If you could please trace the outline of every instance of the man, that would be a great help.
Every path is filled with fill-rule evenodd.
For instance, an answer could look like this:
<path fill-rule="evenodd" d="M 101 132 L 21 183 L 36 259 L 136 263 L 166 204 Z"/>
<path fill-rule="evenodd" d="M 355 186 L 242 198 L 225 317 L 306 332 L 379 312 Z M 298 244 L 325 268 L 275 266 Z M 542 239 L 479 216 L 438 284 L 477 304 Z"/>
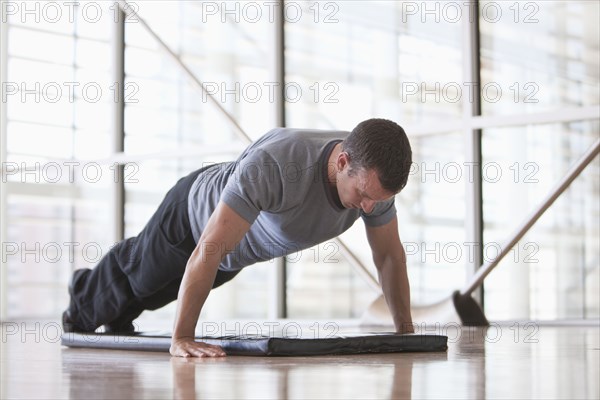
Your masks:
<path fill-rule="evenodd" d="M 180 180 L 168 193 L 156 212 L 139 235 L 120 242 L 93 268 L 76 270 L 69 286 L 71 301 L 63 316 L 64 331 L 92 331 L 102 324 L 108 332 L 133 332 L 132 322 L 144 310 L 154 310 L 178 299 L 171 349 L 171 355 L 185 357 L 224 356 L 220 347 L 194 341 L 194 333 L 201 309 L 210 291 L 231 279 L 245 266 L 302 250 L 335 237 L 345 231 L 360 217 L 365 221 L 368 240 L 385 297 L 392 313 L 397 333 L 413 332 L 410 310 L 410 292 L 404 253 L 399 237 L 394 197 L 406 185 L 412 160 L 412 154 L 408 138 L 401 127 L 389 120 L 371 119 L 362 122 L 351 132 L 276 128 L 246 148 L 236 162 L 214 165 L 197 171 Z"/>

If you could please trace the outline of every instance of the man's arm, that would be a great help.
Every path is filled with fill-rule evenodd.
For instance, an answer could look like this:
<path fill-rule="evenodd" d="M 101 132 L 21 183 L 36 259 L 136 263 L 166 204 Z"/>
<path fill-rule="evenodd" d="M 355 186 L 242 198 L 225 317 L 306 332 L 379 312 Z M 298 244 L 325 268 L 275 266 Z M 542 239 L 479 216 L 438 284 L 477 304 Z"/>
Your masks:
<path fill-rule="evenodd" d="M 410 308 L 410 289 L 407 272 L 406 263 L 406 256 L 398 234 L 398 227 L 397 216 L 391 221 L 384 225 L 376 227 L 366 227 L 367 236 L 373 255 L 373 259 L 378 271 L 379 279 L 383 292 L 385 298 L 392 315 L 395 326 L 398 333 L 410 333 L 414 332 Z"/>
<path fill-rule="evenodd" d="M 194 341 L 195 328 L 203 305 L 212 287 L 220 263 L 224 256 L 236 246 L 250 228 L 250 224 L 224 203 L 220 202 L 211 216 L 196 247 L 188 261 L 179 291 L 174 328 L 170 352 L 172 356 L 190 357 L 222 356 L 226 355 L 220 347 Z"/>

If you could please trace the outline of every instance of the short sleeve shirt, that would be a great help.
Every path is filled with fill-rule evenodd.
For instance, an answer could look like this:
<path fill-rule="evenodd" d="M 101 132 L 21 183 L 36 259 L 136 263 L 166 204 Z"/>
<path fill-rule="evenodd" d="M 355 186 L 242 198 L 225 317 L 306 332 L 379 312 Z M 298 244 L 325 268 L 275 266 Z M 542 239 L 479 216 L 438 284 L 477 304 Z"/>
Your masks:
<path fill-rule="evenodd" d="M 336 237 L 351 227 L 360 216 L 367 226 L 379 226 L 390 222 L 396 214 L 394 199 L 378 203 L 372 212 L 367 214 L 358 209 L 346 209 L 341 206 L 327 180 L 327 163 L 333 147 L 349 134 L 344 131 L 306 130 L 286 128 L 278 128 L 271 131 L 249 146 L 235 162 L 215 165 L 199 175 L 192 187 L 188 199 L 188 211 L 194 240 L 198 242 L 203 230 L 219 201 L 223 201 L 250 224 L 250 229 L 236 248 L 223 259 L 218 269 L 229 271 L 238 270 L 252 264 L 297 252 Z"/>

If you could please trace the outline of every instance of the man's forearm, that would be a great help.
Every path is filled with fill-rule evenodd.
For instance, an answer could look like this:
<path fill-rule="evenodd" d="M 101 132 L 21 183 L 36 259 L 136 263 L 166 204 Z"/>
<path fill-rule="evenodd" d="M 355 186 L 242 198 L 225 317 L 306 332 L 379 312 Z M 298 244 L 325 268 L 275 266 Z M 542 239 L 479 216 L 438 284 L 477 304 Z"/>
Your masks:
<path fill-rule="evenodd" d="M 174 325 L 173 338 L 193 338 L 195 333 L 195 328 L 202 308 L 210 292 L 215 278 L 218 265 L 220 260 L 216 257 L 207 257 L 196 249 L 188 261 L 179 291 L 178 296 L 176 315 Z"/>
<path fill-rule="evenodd" d="M 410 289 L 407 272 L 405 259 L 402 254 L 386 257 L 380 261 L 378 267 L 379 279 L 382 286 L 383 293 L 393 318 L 397 332 L 404 333 L 413 331 L 410 307 Z"/>
<path fill-rule="evenodd" d="M 217 346 L 195 341 L 194 337 L 196 325 L 202 308 L 213 286 L 219 265 L 229 249 L 234 249 L 249 229 L 251 225 L 223 202 L 219 203 L 211 216 L 187 264 L 178 295 L 177 308 L 170 351 L 172 355 L 183 357 L 221 356 L 225 355 L 223 349 Z"/>

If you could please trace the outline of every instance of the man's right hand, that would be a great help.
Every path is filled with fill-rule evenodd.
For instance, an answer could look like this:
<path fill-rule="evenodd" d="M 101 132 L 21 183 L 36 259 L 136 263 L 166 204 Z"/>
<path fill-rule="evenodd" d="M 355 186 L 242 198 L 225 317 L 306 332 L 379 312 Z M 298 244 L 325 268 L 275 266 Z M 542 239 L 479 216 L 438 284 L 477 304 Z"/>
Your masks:
<path fill-rule="evenodd" d="M 172 356 L 183 357 L 222 357 L 227 355 L 220 346 L 208 344 L 201 342 L 197 342 L 190 338 L 173 340 L 170 349 L 170 353 Z"/>
<path fill-rule="evenodd" d="M 250 224 L 226 204 L 221 201 L 211 216 L 196 246 L 189 259 L 182 279 L 177 298 L 177 306 L 173 330 L 172 344 L 170 350 L 171 355 L 181 357 L 218 357 L 226 355 L 221 347 L 194 341 L 194 333 L 202 307 L 212 289 L 220 262 L 230 249 L 234 249 L 250 228 Z"/>

